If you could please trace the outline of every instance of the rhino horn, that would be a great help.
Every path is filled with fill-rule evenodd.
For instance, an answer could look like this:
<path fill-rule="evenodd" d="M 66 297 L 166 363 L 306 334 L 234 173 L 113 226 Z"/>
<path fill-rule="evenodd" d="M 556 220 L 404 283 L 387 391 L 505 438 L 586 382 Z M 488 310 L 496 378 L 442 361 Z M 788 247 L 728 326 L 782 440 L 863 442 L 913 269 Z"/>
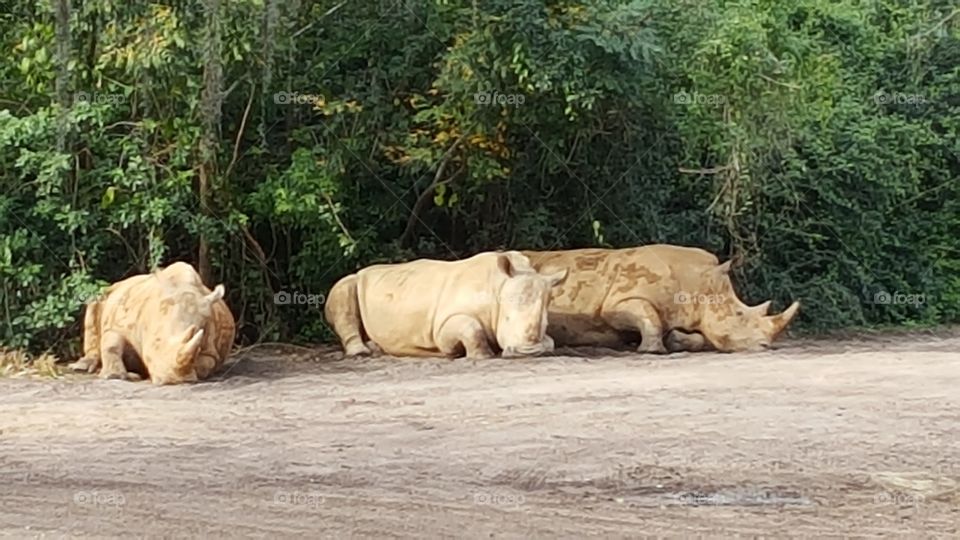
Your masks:
<path fill-rule="evenodd" d="M 772 301 L 768 300 L 768 301 L 762 303 L 755 306 L 750 307 L 749 310 L 754 313 L 763 316 L 767 316 Z"/>
<path fill-rule="evenodd" d="M 791 306 L 781 313 L 768 317 L 772 325 L 773 333 L 774 338 L 782 332 L 795 316 L 798 311 L 800 305 L 800 301 L 795 301 Z"/>
<path fill-rule="evenodd" d="M 191 366 L 197 355 L 204 335 L 204 329 L 198 329 L 196 325 L 191 325 L 180 335 L 180 341 L 182 344 L 177 352 L 176 362 L 178 367 L 185 368 Z"/>

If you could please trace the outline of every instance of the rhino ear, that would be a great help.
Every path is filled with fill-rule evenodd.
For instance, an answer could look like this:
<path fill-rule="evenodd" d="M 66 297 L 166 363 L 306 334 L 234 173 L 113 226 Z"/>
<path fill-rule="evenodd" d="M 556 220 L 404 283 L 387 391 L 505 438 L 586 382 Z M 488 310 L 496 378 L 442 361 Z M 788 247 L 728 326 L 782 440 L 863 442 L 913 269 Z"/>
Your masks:
<path fill-rule="evenodd" d="M 548 281 L 551 287 L 555 287 L 561 284 L 565 281 L 568 276 L 568 268 L 564 268 L 559 271 L 544 276 Z"/>
<path fill-rule="evenodd" d="M 728 276 L 731 268 L 732 260 L 729 260 L 717 266 L 712 266 L 704 270 L 702 274 L 704 278 L 709 280 Z"/>
<path fill-rule="evenodd" d="M 211 293 L 205 296 L 204 301 L 208 304 L 212 304 L 217 301 L 221 300 L 225 294 L 225 288 L 223 284 L 218 284 Z"/>
<path fill-rule="evenodd" d="M 509 277 L 513 277 L 514 273 L 515 273 L 511 259 L 508 255 L 501 253 L 497 255 L 497 264 L 499 269 L 505 274 Z"/>

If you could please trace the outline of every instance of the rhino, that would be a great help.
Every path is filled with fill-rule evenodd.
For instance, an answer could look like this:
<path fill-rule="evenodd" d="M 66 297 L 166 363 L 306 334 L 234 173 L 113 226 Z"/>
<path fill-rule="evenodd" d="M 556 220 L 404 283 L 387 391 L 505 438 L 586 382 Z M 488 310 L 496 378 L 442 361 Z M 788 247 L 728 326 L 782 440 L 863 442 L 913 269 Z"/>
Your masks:
<path fill-rule="evenodd" d="M 751 351 L 770 347 L 798 312 L 800 302 L 795 302 L 781 314 L 768 315 L 770 301 L 750 307 L 737 298 L 729 276 L 731 261 L 720 264 L 717 257 L 702 249 L 672 245 L 659 244 L 625 249 L 581 249 L 561 251 L 522 251 L 536 270 L 543 272 L 566 267 L 570 273 L 564 285 L 554 290 L 550 305 L 548 334 L 560 345 L 590 345 L 616 347 L 640 340 L 638 352 L 660 353 L 714 349 L 723 352 Z"/>
<path fill-rule="evenodd" d="M 76 371 L 94 372 L 99 368 L 101 378 L 135 380 L 148 378 L 156 385 L 194 382 L 207 378 L 221 367 L 228 356 L 235 337 L 235 320 L 223 298 L 226 290 L 222 284 L 216 286 L 213 291 L 204 286 L 197 271 L 187 263 L 177 262 L 152 273 L 133 276 L 110 285 L 100 297 L 88 303 L 84 318 L 83 357 L 68 367 Z"/>
<path fill-rule="evenodd" d="M 481 253 L 460 261 L 443 261 L 423 259 L 397 264 L 380 264 L 367 267 L 338 281 L 329 292 L 324 309 L 325 319 L 340 339 L 346 357 L 361 356 L 382 352 L 395 356 L 464 356 L 474 359 L 491 358 L 498 349 L 503 357 L 535 356 L 554 350 L 554 342 L 546 333 L 548 308 L 551 290 L 563 282 L 568 272 L 564 268 L 544 276 L 536 272 L 518 251 Z"/>

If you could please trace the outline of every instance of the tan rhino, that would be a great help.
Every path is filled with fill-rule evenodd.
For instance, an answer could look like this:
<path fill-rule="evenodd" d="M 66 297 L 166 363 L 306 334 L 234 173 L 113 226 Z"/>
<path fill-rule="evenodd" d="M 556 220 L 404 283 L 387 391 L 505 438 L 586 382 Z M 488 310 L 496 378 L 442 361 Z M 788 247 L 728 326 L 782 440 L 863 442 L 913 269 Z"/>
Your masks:
<path fill-rule="evenodd" d="M 669 245 L 649 245 L 625 249 L 585 249 L 541 252 L 523 251 L 537 271 L 546 272 L 561 268 L 568 268 L 570 273 L 564 285 L 554 290 L 550 305 L 548 333 L 561 345 L 619 346 L 640 339 L 639 352 L 663 353 L 668 351 L 714 349 L 726 352 L 753 350 L 769 347 L 797 313 L 799 302 L 794 302 L 784 313 L 768 316 L 769 301 L 754 307 L 747 306 L 736 295 L 729 276 L 730 261 L 720 265 L 717 257 L 701 249 Z"/>
<path fill-rule="evenodd" d="M 564 281 L 567 272 L 564 268 L 546 276 L 534 272 L 527 259 L 517 252 L 491 252 L 452 262 L 423 259 L 405 263 L 373 265 L 338 281 L 328 295 L 324 311 L 326 319 L 340 339 L 346 356 L 371 354 L 371 347 L 395 356 L 457 356 L 463 354 L 470 358 L 490 358 L 498 348 L 504 357 L 530 356 L 553 351 L 553 340 L 546 334 L 548 305 L 552 288 Z"/>
<path fill-rule="evenodd" d="M 221 283 L 212 292 L 204 286 L 196 270 L 187 263 L 178 262 L 149 274 L 134 276 L 111 285 L 101 297 L 87 305 L 84 321 L 83 357 L 69 366 L 74 370 L 92 372 L 100 368 L 100 377 L 136 380 L 148 376 L 154 384 L 172 384 L 205 379 L 221 367 L 229 354 L 235 335 L 235 324 L 233 316 L 223 299 L 225 289 Z"/>

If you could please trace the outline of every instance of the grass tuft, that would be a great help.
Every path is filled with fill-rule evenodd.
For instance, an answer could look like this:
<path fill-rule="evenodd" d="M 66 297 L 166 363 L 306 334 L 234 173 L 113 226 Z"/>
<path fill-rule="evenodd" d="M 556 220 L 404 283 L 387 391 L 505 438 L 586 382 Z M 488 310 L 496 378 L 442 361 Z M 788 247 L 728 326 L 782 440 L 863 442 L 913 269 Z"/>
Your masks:
<path fill-rule="evenodd" d="M 32 358 L 25 350 L 0 348 L 0 377 L 14 377 L 14 378 L 35 376 L 49 378 L 61 378 L 61 372 L 57 364 L 59 359 L 54 355 L 47 352 Z"/>

